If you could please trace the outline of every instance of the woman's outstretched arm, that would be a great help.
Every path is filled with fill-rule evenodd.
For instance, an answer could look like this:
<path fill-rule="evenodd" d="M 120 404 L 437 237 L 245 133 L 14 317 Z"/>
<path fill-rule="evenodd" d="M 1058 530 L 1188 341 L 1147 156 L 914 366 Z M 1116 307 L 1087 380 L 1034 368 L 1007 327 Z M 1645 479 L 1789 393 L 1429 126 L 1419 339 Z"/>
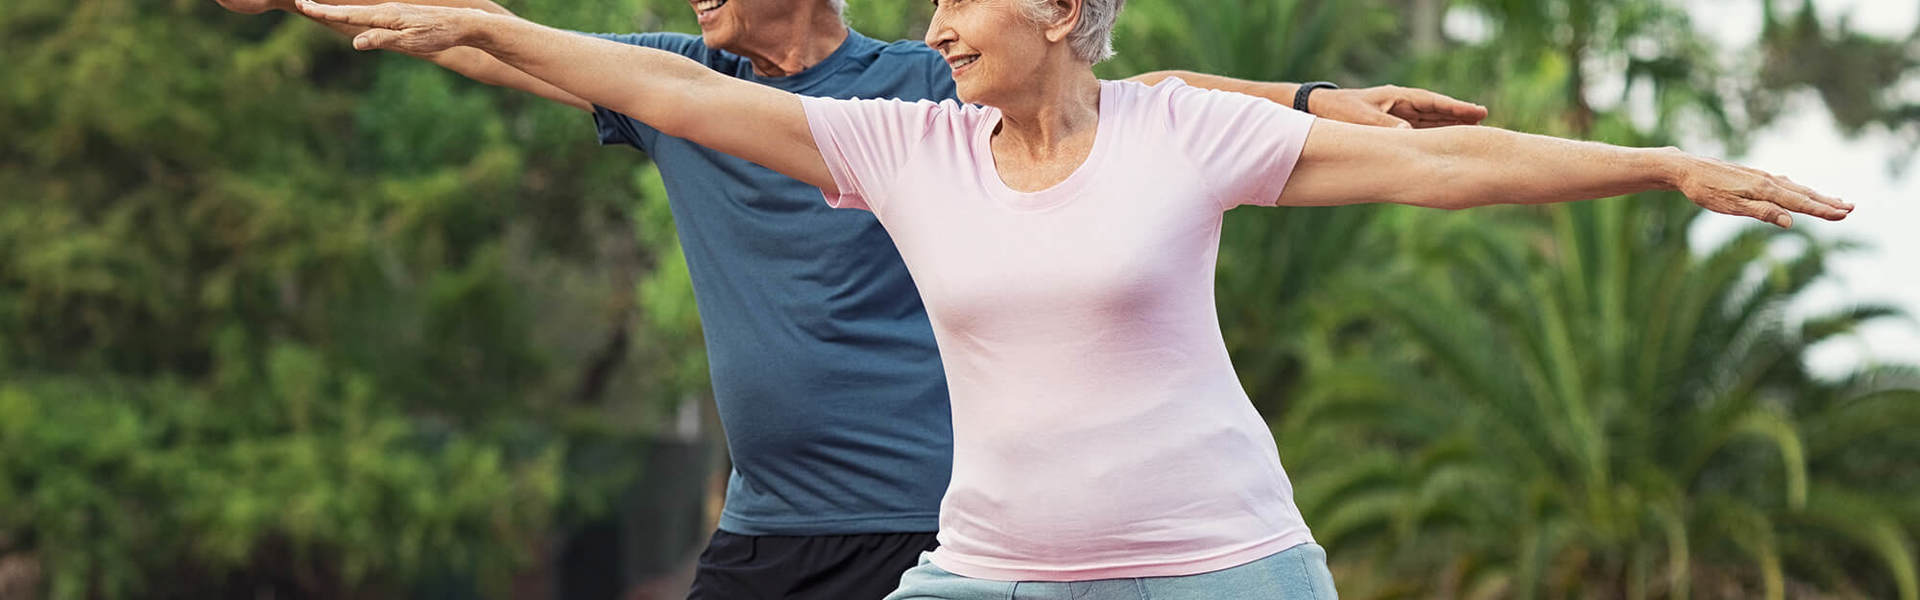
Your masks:
<path fill-rule="evenodd" d="M 1498 204 L 1536 204 L 1587 200 L 1655 190 L 1678 190 L 1705 209 L 1789 227 L 1794 212 L 1836 221 L 1847 217 L 1853 206 L 1776 175 L 1668 148 L 1638 149 L 1519 133 L 1487 127 L 1453 127 L 1425 130 L 1371 128 L 1319 120 L 1309 132 L 1299 161 L 1277 203 L 1289 206 L 1318 206 L 1383 202 L 1452 209 Z"/>
<path fill-rule="evenodd" d="M 542 26 L 519 18 L 479 10 L 390 3 L 372 6 L 335 6 L 301 0 L 296 7 L 306 16 L 325 22 L 368 28 L 353 39 L 356 50 L 391 50 L 412 54 L 429 54 L 464 45 L 479 49 L 524 72 L 587 101 L 623 113 L 666 133 L 761 165 L 833 194 L 838 191 L 814 140 L 799 96 L 722 75 L 674 53 L 609 41 Z"/>
<path fill-rule="evenodd" d="M 484 52 L 468 47 L 453 47 L 440 52 L 415 56 L 486 84 L 521 90 L 592 113 L 593 106 L 586 101 L 506 65 Z M 296 0 L 215 0 L 219 5 L 233 12 L 244 14 L 259 14 L 276 10 L 297 13 Z M 403 0 L 411 4 L 467 8 L 508 15 L 514 14 L 490 0 Z M 362 27 L 322 21 L 323 25 L 351 39 L 366 29 Z M 330 0 L 332 4 L 349 5 L 365 5 L 382 3 L 377 0 Z"/>

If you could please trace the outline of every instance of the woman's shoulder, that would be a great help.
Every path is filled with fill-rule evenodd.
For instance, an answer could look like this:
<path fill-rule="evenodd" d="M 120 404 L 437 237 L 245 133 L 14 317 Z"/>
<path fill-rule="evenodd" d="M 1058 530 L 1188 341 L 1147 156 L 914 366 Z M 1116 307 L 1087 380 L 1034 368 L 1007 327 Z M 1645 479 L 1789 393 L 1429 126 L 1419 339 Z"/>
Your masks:
<path fill-rule="evenodd" d="M 1196 96 L 1203 96 L 1211 90 L 1193 87 L 1177 76 L 1169 76 L 1151 85 L 1131 80 L 1102 80 L 1102 93 L 1105 104 L 1129 113 L 1144 113 L 1165 114 L 1178 105 L 1191 100 Z"/>
<path fill-rule="evenodd" d="M 1182 112 L 1189 112 L 1196 94 L 1207 91 L 1189 85 L 1178 77 L 1168 77 L 1152 85 L 1132 80 L 1120 80 L 1102 81 L 1102 109 L 1114 111 L 1114 117 L 1139 125 L 1154 124 L 1149 130 L 1164 131 Z"/>

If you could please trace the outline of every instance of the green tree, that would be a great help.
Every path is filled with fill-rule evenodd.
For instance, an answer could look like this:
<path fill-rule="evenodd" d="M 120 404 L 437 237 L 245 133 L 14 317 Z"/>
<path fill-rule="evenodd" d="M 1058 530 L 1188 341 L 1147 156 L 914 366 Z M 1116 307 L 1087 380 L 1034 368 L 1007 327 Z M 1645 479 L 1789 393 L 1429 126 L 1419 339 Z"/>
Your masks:
<path fill-rule="evenodd" d="M 1920 379 L 1915 372 L 1864 370 L 1835 383 L 1816 379 L 1803 366 L 1808 347 L 1894 313 L 1886 307 L 1857 307 L 1788 327 L 1781 311 L 1823 273 L 1829 246 L 1796 235 L 1808 250 L 1774 264 L 1767 249 L 1789 234 L 1755 229 L 1702 257 L 1676 242 L 1693 211 L 1670 198 L 1633 204 L 1589 204 L 1554 213 L 1552 234 L 1490 228 L 1452 218 L 1444 231 L 1414 242 L 1414 256 L 1379 284 L 1395 292 L 1352 294 L 1326 304 L 1329 354 L 1310 373 L 1312 385 L 1279 435 L 1295 464 L 1328 465 L 1300 471 L 1301 503 L 1325 544 L 1373 557 L 1407 593 L 1423 596 L 1668 597 L 1783 594 L 1789 581 L 1871 596 L 1914 598 L 1915 570 L 1910 499 L 1920 478 L 1854 462 L 1914 449 L 1898 432 L 1920 424 Z M 1414 573 L 1448 573 L 1437 580 Z"/>
<path fill-rule="evenodd" d="M 670 288 L 669 240 L 634 225 L 662 196 L 646 185 L 644 156 L 596 149 L 585 116 L 534 98 L 477 85 L 410 58 L 354 53 L 333 33 L 285 14 L 243 18 L 202 0 L 148 3 L 25 0 L 0 6 L 0 75 L 10 80 L 0 97 L 0 321 L 0 558 L 30 557 L 42 564 L 51 597 L 206 596 L 268 591 L 315 597 L 407 596 L 411 587 L 450 575 L 500 588 L 570 508 L 619 484 L 568 476 L 565 457 L 587 429 L 642 434 L 690 388 L 672 367 L 699 345 L 676 319 L 691 296 L 647 292 L 643 281 Z M 532 18 L 586 30 L 631 30 L 687 20 L 685 6 L 623 0 L 516 4 Z"/>

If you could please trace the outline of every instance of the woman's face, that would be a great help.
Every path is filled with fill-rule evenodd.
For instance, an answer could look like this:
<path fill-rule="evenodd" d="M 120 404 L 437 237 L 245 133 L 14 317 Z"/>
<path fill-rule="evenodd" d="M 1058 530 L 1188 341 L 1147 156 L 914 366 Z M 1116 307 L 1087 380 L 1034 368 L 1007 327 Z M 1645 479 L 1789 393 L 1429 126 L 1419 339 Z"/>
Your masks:
<path fill-rule="evenodd" d="M 936 9 L 928 28 L 926 43 L 945 57 L 950 68 L 961 100 L 971 103 L 989 105 L 1005 104 L 1004 100 L 1032 87 L 1026 85 L 1039 70 L 1052 45 L 1047 38 L 1044 26 L 1029 19 L 1019 5 L 1023 0 L 934 0 Z"/>

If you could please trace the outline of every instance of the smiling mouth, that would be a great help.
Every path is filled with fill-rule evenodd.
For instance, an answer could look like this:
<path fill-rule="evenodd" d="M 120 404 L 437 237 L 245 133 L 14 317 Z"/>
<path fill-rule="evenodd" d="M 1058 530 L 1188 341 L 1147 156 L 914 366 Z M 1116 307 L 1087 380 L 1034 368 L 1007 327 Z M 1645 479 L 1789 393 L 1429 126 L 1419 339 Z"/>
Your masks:
<path fill-rule="evenodd" d="M 977 61 L 981 57 L 976 54 L 952 58 L 948 60 L 950 67 L 954 72 L 958 72 L 965 67 Z"/>
<path fill-rule="evenodd" d="M 692 4 L 698 16 L 703 17 L 707 16 L 714 11 L 727 4 L 729 0 L 701 0 Z"/>

